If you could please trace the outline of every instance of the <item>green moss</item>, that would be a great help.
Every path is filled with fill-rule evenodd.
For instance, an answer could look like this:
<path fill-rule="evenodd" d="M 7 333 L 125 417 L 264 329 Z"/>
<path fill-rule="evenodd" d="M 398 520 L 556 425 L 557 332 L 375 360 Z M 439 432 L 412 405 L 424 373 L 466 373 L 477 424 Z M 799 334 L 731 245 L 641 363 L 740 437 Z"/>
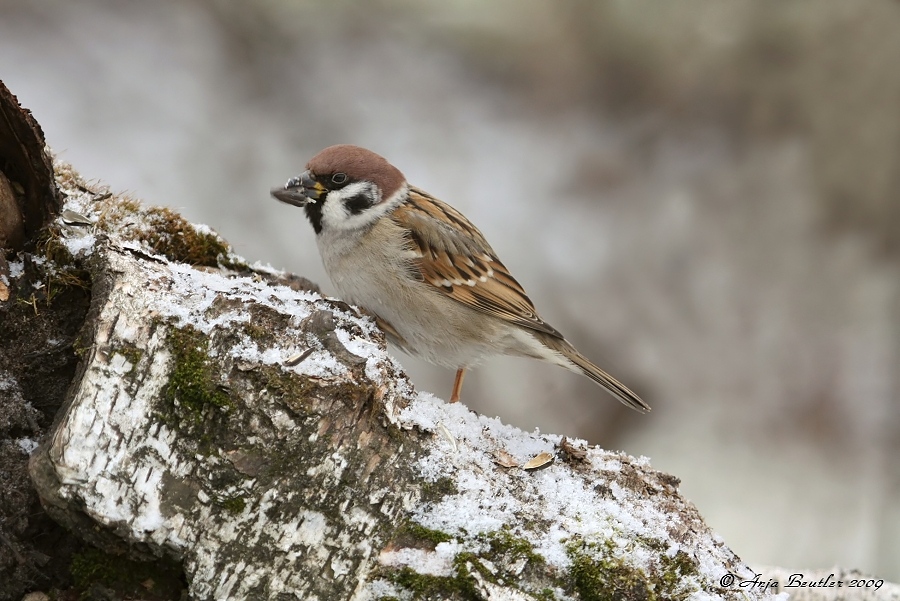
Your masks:
<path fill-rule="evenodd" d="M 120 196 L 115 198 L 111 197 L 103 200 L 96 225 L 97 229 L 104 232 L 121 232 L 123 228 L 123 223 L 126 222 L 132 223 L 136 221 L 138 216 L 142 209 L 140 202 L 128 196 Z"/>
<path fill-rule="evenodd" d="M 613 552 L 613 545 L 611 541 L 605 541 L 603 545 L 578 541 L 567 545 L 567 553 L 572 563 L 570 570 L 571 581 L 580 598 L 585 601 L 606 601 L 647 600 L 651 599 L 646 586 L 646 574 L 614 557 Z"/>
<path fill-rule="evenodd" d="M 527 540 L 513 536 L 507 527 L 481 536 L 489 545 L 492 556 L 496 556 L 505 555 L 508 562 L 513 562 L 521 558 L 525 558 L 529 562 L 533 564 L 545 564 L 544 557 L 534 552 L 532 544 Z"/>
<path fill-rule="evenodd" d="M 268 366 L 257 366 L 246 375 L 261 389 L 267 390 L 274 398 L 286 404 L 296 413 L 303 416 L 312 415 L 311 395 L 317 391 L 321 395 L 341 402 L 349 406 L 359 407 L 367 399 L 372 398 L 376 390 L 374 385 L 350 381 L 343 381 L 333 384 L 312 379 L 308 376 L 297 374 L 272 365 Z"/>
<path fill-rule="evenodd" d="M 209 407 L 224 410 L 231 407 L 231 402 L 226 393 L 216 387 L 212 373 L 211 362 L 208 355 L 208 341 L 195 329 L 189 326 L 182 329 L 172 329 L 167 339 L 174 356 L 174 367 L 164 393 L 166 400 L 187 410 L 195 419 L 199 419 L 203 411 Z"/>
<path fill-rule="evenodd" d="M 245 263 L 230 259 L 230 247 L 215 233 L 199 230 L 171 209 L 160 207 L 143 208 L 139 202 L 127 197 L 113 197 L 102 204 L 96 226 L 99 231 L 114 233 L 125 238 L 142 242 L 156 253 L 163 255 L 172 261 L 218 268 L 221 260 L 223 266 L 237 270 L 250 269 Z"/>
<path fill-rule="evenodd" d="M 266 328 L 256 324 L 250 323 L 246 323 L 243 327 L 244 330 L 253 341 L 261 341 L 267 339 L 272 333 Z"/>
<path fill-rule="evenodd" d="M 117 353 L 122 355 L 132 366 L 131 371 L 136 367 L 143 355 L 143 350 L 133 346 L 128 346 L 116 349 Z"/>
<path fill-rule="evenodd" d="M 82 290 L 90 290 L 92 282 L 89 271 L 72 266 L 59 269 L 47 278 L 46 286 L 47 288 L 48 301 L 52 300 L 63 290 L 70 288 L 76 288 Z"/>
<path fill-rule="evenodd" d="M 431 482 L 427 482 L 422 485 L 422 499 L 426 502 L 435 502 L 439 501 L 445 497 L 451 495 L 455 495 L 459 492 L 452 478 L 448 477 L 443 477 Z"/>
<path fill-rule="evenodd" d="M 475 587 L 475 580 L 470 570 L 477 570 L 483 577 L 492 582 L 496 582 L 496 578 L 484 565 L 476 554 L 469 552 L 461 552 L 455 556 L 452 562 L 455 575 L 454 579 L 461 592 L 472 595 L 475 598 L 480 598 Z"/>
<path fill-rule="evenodd" d="M 231 255 L 225 254 L 219 261 L 220 266 L 227 269 L 238 272 L 244 272 L 251 271 L 251 267 L 248 263 L 234 259 Z"/>
<path fill-rule="evenodd" d="M 468 571 L 461 575 L 458 568 L 454 577 L 444 577 L 418 573 L 407 566 L 387 576 L 390 581 L 412 593 L 412 600 L 431 599 L 438 598 L 447 599 L 449 594 L 466 601 L 480 601 L 480 597 L 474 587 L 474 583 Z"/>
<path fill-rule="evenodd" d="M 696 563 L 684 552 L 679 550 L 674 556 L 670 557 L 663 553 L 661 556 L 661 572 L 660 576 L 662 583 L 662 587 L 664 591 L 674 591 L 680 588 L 686 577 L 698 575 L 698 569 Z M 683 597 L 687 597 L 686 593 Z"/>
<path fill-rule="evenodd" d="M 404 588 L 413 594 L 415 599 L 420 599 L 424 596 L 433 595 L 437 593 L 447 591 L 447 585 L 449 578 L 423 574 L 420 574 L 408 567 L 404 567 L 399 570 L 388 577 L 390 581 Z"/>
<path fill-rule="evenodd" d="M 301 410 L 312 391 L 317 389 L 320 385 L 310 380 L 309 377 L 286 371 L 279 366 L 271 365 L 259 365 L 246 374 L 259 389 L 268 391 L 275 399 L 285 402 L 294 410 L 305 414 L 306 412 Z"/>
<path fill-rule="evenodd" d="M 61 240 L 61 235 L 59 229 L 54 226 L 49 226 L 42 231 L 38 239 L 36 246 L 36 254 L 45 258 L 58 267 L 71 266 L 75 264 L 75 259 L 68 249 Z"/>
<path fill-rule="evenodd" d="M 85 328 L 82 328 L 76 335 L 73 341 L 73 346 L 72 346 L 74 354 L 80 359 L 82 359 L 92 347 L 92 333 Z"/>
<path fill-rule="evenodd" d="M 419 573 L 407 566 L 398 570 L 382 572 L 380 576 L 411 593 L 413 600 L 441 598 L 442 599 L 455 599 L 476 601 L 482 599 L 476 588 L 476 582 L 470 571 L 475 569 L 493 582 L 494 578 L 474 553 L 464 552 L 457 555 L 453 560 L 453 576 L 438 576 Z M 450 539 L 447 534 L 425 528 L 412 526 L 411 530 L 418 533 L 425 539 L 431 538 L 440 542 Z"/>
<path fill-rule="evenodd" d="M 403 544 L 409 541 L 403 541 L 402 539 L 410 538 L 417 542 L 423 542 L 432 549 L 438 544 L 442 542 L 448 542 L 454 539 L 454 537 L 444 532 L 427 528 L 417 523 L 408 520 L 404 525 L 399 528 L 397 532 L 397 536 L 401 543 L 401 546 L 408 547 L 413 547 L 417 545 L 413 544 Z"/>
<path fill-rule="evenodd" d="M 224 509 L 233 514 L 239 514 L 246 508 L 246 502 L 244 498 L 239 496 L 234 496 L 222 500 L 219 503 Z"/>
<path fill-rule="evenodd" d="M 172 261 L 212 267 L 219 267 L 219 257 L 227 257 L 230 248 L 217 234 L 199 231 L 185 219 L 168 208 L 155 207 L 145 210 L 144 217 L 148 227 L 138 234 L 138 238 L 159 254 L 164 255 Z"/>
<path fill-rule="evenodd" d="M 690 592 L 682 584 L 685 577 L 696 573 L 696 567 L 686 554 L 680 553 L 670 558 L 660 548 L 660 544 L 651 545 L 659 552 L 659 569 L 654 569 L 649 573 L 625 562 L 614 554 L 614 545 L 610 540 L 600 544 L 578 540 L 567 545 L 567 553 L 572 563 L 569 574 L 573 588 L 583 601 L 679 601 L 687 598 Z"/>
<path fill-rule="evenodd" d="M 62 241 L 59 229 L 55 226 L 48 226 L 40 233 L 36 247 L 35 254 L 47 259 L 52 268 L 45 269 L 46 276 L 42 293 L 45 297 L 48 306 L 62 292 L 70 288 L 89 290 L 91 286 L 91 280 L 90 273 L 81 267 Z"/>
<path fill-rule="evenodd" d="M 154 600 L 161 599 L 176 599 L 181 597 L 183 590 L 183 575 L 179 566 L 174 562 L 163 560 L 152 562 L 133 561 L 125 557 L 108 554 L 94 548 L 89 548 L 73 555 L 69 570 L 75 587 L 81 594 L 80 599 L 93 598 L 90 589 L 98 584 L 111 589 L 122 597 Z"/>
<path fill-rule="evenodd" d="M 507 528 L 477 536 L 478 546 L 486 550 L 476 553 L 469 551 L 460 552 L 452 560 L 453 571 L 451 576 L 440 577 L 418 573 L 407 567 L 395 572 L 381 572 L 381 576 L 401 586 L 413 594 L 413 599 L 447 598 L 458 599 L 481 599 L 477 586 L 476 576 L 485 581 L 506 586 L 514 585 L 523 578 L 519 572 L 506 572 L 510 567 L 524 558 L 533 565 L 545 565 L 545 559 L 534 552 L 532 545 L 526 540 L 516 537 Z M 398 529 L 398 534 L 392 544 L 404 548 L 423 548 L 423 544 L 432 550 L 437 544 L 459 538 L 444 532 L 430 529 L 410 522 Z M 551 589 L 545 589 L 538 593 L 521 591 L 526 595 L 541 601 L 553 601 L 555 597 Z"/>

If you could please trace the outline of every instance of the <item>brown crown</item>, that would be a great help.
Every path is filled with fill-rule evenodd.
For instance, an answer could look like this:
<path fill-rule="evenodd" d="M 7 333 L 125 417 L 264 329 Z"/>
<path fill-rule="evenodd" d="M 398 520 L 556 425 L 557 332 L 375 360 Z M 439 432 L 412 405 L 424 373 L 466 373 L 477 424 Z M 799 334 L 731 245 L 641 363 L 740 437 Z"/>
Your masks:
<path fill-rule="evenodd" d="M 371 151 L 357 146 L 346 144 L 341 144 L 328 147 L 321 151 L 308 162 L 307 167 L 312 173 L 318 176 L 342 172 L 348 175 L 351 180 L 360 180 L 373 182 L 381 189 L 382 197 L 386 199 L 395 193 L 406 181 L 403 174 L 383 157 Z"/>

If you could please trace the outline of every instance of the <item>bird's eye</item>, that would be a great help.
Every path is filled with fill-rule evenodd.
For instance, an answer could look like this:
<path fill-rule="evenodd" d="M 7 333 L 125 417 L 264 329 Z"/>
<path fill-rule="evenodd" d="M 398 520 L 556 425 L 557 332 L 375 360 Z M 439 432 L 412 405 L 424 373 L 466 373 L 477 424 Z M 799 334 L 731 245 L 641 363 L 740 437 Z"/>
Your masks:
<path fill-rule="evenodd" d="M 347 182 L 348 176 L 344 173 L 338 173 L 332 174 L 331 178 L 331 182 L 336 185 L 341 185 Z"/>

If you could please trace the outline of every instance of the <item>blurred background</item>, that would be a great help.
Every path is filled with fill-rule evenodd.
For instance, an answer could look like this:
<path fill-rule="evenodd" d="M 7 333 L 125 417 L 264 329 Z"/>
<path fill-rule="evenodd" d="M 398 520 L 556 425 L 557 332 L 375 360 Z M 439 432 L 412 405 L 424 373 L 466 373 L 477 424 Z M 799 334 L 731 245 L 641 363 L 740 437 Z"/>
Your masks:
<path fill-rule="evenodd" d="M 384 154 L 417 185 L 452 203 L 474 221 L 530 293 L 542 315 L 588 356 L 634 388 L 655 408 L 647 417 L 630 412 L 582 377 L 528 360 L 496 360 L 468 375 L 463 400 L 473 409 L 525 428 L 579 436 L 603 447 L 651 457 L 654 466 L 682 478 L 682 491 L 735 551 L 750 563 L 802 568 L 844 565 L 900 582 L 900 40 L 900 3 L 870 0 L 626 2 L 523 0 L 372 1 L 198 0 L 132 1 L 0 0 L 0 77 L 42 124 L 51 147 L 89 178 L 99 178 L 152 204 L 171 206 L 222 233 L 243 256 L 311 277 L 329 291 L 311 229 L 299 210 L 274 202 L 267 191 L 301 171 L 308 158 L 327 145 L 349 141 Z M 419 388 L 449 396 L 453 374 L 399 354 Z"/>

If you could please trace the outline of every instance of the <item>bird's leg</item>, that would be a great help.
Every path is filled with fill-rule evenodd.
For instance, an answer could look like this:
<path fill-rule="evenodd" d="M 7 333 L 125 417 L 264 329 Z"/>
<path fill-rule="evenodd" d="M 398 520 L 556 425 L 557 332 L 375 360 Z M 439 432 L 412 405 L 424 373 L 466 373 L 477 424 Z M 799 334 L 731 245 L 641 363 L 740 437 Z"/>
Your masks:
<path fill-rule="evenodd" d="M 454 384 L 449 402 L 454 404 L 460 400 L 460 393 L 464 377 L 465 372 L 465 368 L 459 368 L 456 373 Z"/>

